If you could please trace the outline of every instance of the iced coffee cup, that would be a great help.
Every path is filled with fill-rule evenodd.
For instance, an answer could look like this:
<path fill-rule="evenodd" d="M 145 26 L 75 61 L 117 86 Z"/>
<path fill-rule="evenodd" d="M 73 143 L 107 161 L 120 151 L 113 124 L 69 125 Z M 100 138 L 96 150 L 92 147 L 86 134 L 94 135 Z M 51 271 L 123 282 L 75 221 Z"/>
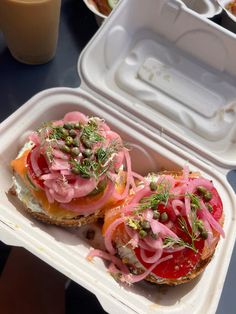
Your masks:
<path fill-rule="evenodd" d="M 18 61 L 29 64 L 42 64 L 51 60 L 54 56 L 56 51 L 59 25 L 61 0 L 0 0 L 0 29 L 4 35 L 6 43 L 13 57 L 15 57 Z"/>

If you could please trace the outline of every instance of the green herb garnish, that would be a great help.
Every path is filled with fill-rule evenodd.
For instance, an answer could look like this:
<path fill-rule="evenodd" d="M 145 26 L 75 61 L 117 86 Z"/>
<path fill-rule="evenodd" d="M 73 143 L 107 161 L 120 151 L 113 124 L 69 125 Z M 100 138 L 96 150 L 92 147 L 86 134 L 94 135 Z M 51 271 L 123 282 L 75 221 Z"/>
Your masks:
<path fill-rule="evenodd" d="M 166 237 L 163 242 L 164 246 L 162 247 L 167 248 L 173 248 L 174 246 L 181 247 L 185 247 L 190 249 L 197 253 L 197 249 L 192 245 L 186 242 L 182 239 L 180 238 Z"/>
<path fill-rule="evenodd" d="M 85 139 L 88 143 L 95 144 L 93 143 L 104 141 L 104 137 L 103 136 L 99 134 L 98 126 L 97 122 L 93 119 L 90 119 L 87 124 L 86 124 L 82 126 L 81 135 L 81 139 L 84 139 L 85 142 Z"/>

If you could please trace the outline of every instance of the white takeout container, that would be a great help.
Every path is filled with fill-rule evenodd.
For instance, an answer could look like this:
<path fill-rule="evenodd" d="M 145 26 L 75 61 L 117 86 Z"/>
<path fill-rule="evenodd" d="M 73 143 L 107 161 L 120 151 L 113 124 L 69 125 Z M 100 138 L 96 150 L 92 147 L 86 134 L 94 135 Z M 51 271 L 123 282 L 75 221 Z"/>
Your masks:
<path fill-rule="evenodd" d="M 0 168 L 1 172 L 0 185 L 1 189 L 0 220 L 0 240 L 10 245 L 22 246 L 82 286 L 94 293 L 107 313 L 176 313 L 215 313 L 231 257 L 236 234 L 236 209 L 235 196 L 225 177 L 228 170 L 236 167 L 235 153 L 236 149 L 235 105 L 236 92 L 233 85 L 236 75 L 236 65 L 233 61 L 236 45 L 235 36 L 188 9 L 179 0 L 128 0 L 120 2 L 117 8 L 106 21 L 84 50 L 79 60 L 78 67 L 82 83 L 78 89 L 66 88 L 56 88 L 43 91 L 32 98 L 0 125 Z M 101 117 L 130 144 L 134 170 L 144 174 L 150 171 L 171 170 L 181 169 L 186 163 L 192 171 L 200 171 L 204 177 L 212 179 L 223 201 L 225 216 L 224 227 L 226 238 L 220 240 L 213 259 L 202 275 L 197 279 L 181 286 L 160 288 L 143 282 L 129 287 L 116 282 L 109 274 L 103 261 L 95 258 L 93 263 L 86 260 L 91 244 L 83 235 L 82 230 L 66 229 L 45 225 L 28 217 L 21 209 L 20 204 L 14 203 L 7 193 L 11 185 L 11 170 L 8 163 L 15 158 L 21 145 L 22 139 L 29 130 L 36 129 L 42 122 L 60 118 L 67 112 L 74 110 Z"/>
<path fill-rule="evenodd" d="M 194 11 L 203 17 L 208 18 L 212 18 L 217 15 L 221 13 L 222 9 L 217 2 L 217 0 L 179 0 L 182 2 L 190 9 Z M 83 0 L 85 4 L 88 8 L 90 10 L 94 13 L 96 20 L 99 26 L 100 26 L 103 21 L 107 18 L 107 16 L 101 13 L 98 9 L 94 1 L 92 0 Z"/>
<path fill-rule="evenodd" d="M 187 7 L 199 14 L 203 17 L 210 18 L 211 18 L 218 14 L 222 11 L 221 7 L 219 6 L 216 0 L 181 0 Z"/>

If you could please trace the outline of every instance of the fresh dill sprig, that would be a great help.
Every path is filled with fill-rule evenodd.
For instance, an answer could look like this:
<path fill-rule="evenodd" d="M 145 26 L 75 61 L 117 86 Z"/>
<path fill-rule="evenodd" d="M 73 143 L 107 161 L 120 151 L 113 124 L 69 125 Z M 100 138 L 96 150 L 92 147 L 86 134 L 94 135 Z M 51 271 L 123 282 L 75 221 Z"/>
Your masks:
<path fill-rule="evenodd" d="M 100 134 L 99 133 L 98 125 L 96 121 L 94 119 L 90 119 L 87 124 L 83 125 L 81 133 L 81 138 L 83 138 L 83 137 L 91 143 L 93 144 L 94 143 L 104 141 L 104 137 Z"/>
<path fill-rule="evenodd" d="M 84 158 L 79 161 L 75 160 L 77 159 L 72 159 L 70 162 L 72 165 L 74 173 L 76 173 L 76 172 L 82 176 L 87 177 L 95 177 L 95 179 L 97 179 L 109 170 L 112 166 L 112 161 L 107 163 L 107 162 L 113 153 L 115 152 L 114 148 L 112 148 L 109 146 L 105 148 L 103 147 L 98 148 L 94 155 L 96 156 L 96 159 L 93 155 L 91 158 Z"/>
<path fill-rule="evenodd" d="M 180 224 L 181 230 L 182 230 L 190 237 L 192 245 L 191 243 L 193 250 L 196 250 L 195 245 L 195 241 L 199 241 L 200 239 L 198 232 L 197 234 L 198 226 L 200 223 L 201 225 L 201 220 L 198 219 L 196 214 L 195 213 L 192 217 L 192 226 L 191 231 L 187 224 L 186 220 L 181 216 L 182 217 L 178 218 L 179 226 Z"/>
<path fill-rule="evenodd" d="M 200 200 L 198 196 L 199 195 L 197 195 L 193 193 L 186 193 L 185 196 L 190 198 L 192 208 L 196 208 L 194 209 L 200 208 Z"/>
<path fill-rule="evenodd" d="M 190 249 L 197 253 L 197 249 L 192 245 L 180 238 L 166 237 L 163 242 L 164 246 L 162 247 L 167 248 L 174 248 L 175 246 L 180 247 L 185 247 Z"/>
<path fill-rule="evenodd" d="M 153 194 L 149 197 L 145 197 L 143 198 L 141 204 L 140 202 L 139 208 L 140 210 L 144 210 L 150 208 L 155 209 L 159 204 L 163 204 L 166 206 L 167 203 L 169 198 L 169 193 L 167 192 L 163 192 L 165 193 L 159 193 Z"/>

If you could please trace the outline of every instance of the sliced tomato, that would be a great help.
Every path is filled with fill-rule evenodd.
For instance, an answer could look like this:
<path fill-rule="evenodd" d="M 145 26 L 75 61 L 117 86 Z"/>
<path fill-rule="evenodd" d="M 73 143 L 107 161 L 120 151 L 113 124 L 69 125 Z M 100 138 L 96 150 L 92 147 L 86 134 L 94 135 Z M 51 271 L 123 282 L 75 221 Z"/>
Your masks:
<path fill-rule="evenodd" d="M 204 245 L 204 240 L 200 240 L 195 242 L 195 246 L 197 250 L 197 253 L 192 250 L 188 248 L 183 249 L 183 250 L 172 253 L 163 253 L 162 257 L 172 254 L 174 257 L 158 265 L 152 272 L 154 274 L 159 277 L 163 278 L 174 279 L 179 278 L 185 276 L 193 270 L 196 266 L 200 259 L 201 255 Z M 141 258 L 140 253 L 140 249 L 136 247 L 135 252 L 136 256 L 140 262 L 147 270 L 150 266 L 150 264 L 144 262 Z M 146 256 L 150 256 L 154 253 L 146 252 Z"/>
<path fill-rule="evenodd" d="M 34 173 L 31 161 L 31 157 L 32 151 L 36 148 L 33 148 L 29 153 L 27 157 L 27 165 L 28 173 L 32 181 L 37 185 L 42 188 L 44 188 L 44 185 L 43 180 L 42 180 Z M 49 173 L 49 170 L 47 162 L 43 154 L 40 154 L 37 160 L 37 163 L 43 175 L 44 174 Z"/>
<path fill-rule="evenodd" d="M 183 250 L 170 253 L 166 253 L 168 252 L 163 253 L 162 257 L 170 255 L 174 257 L 158 265 L 152 272 L 154 274 L 162 278 L 174 279 L 179 278 L 185 276 L 191 272 L 195 268 L 199 261 L 204 247 L 205 243 L 204 239 L 199 239 L 194 242 L 195 251 L 189 248 L 184 248 Z M 180 224 L 176 221 L 175 225 L 171 228 L 173 232 L 177 234 L 179 238 L 183 239 L 186 243 L 192 244 L 191 238 L 186 232 L 182 230 Z M 140 255 L 140 248 L 136 248 L 135 251 L 136 256 L 141 264 L 148 269 L 151 265 L 143 261 Z M 154 253 L 146 251 L 145 252 L 148 257 Z M 190 231 L 190 227 L 188 224 L 187 219 L 183 217 Z"/>

